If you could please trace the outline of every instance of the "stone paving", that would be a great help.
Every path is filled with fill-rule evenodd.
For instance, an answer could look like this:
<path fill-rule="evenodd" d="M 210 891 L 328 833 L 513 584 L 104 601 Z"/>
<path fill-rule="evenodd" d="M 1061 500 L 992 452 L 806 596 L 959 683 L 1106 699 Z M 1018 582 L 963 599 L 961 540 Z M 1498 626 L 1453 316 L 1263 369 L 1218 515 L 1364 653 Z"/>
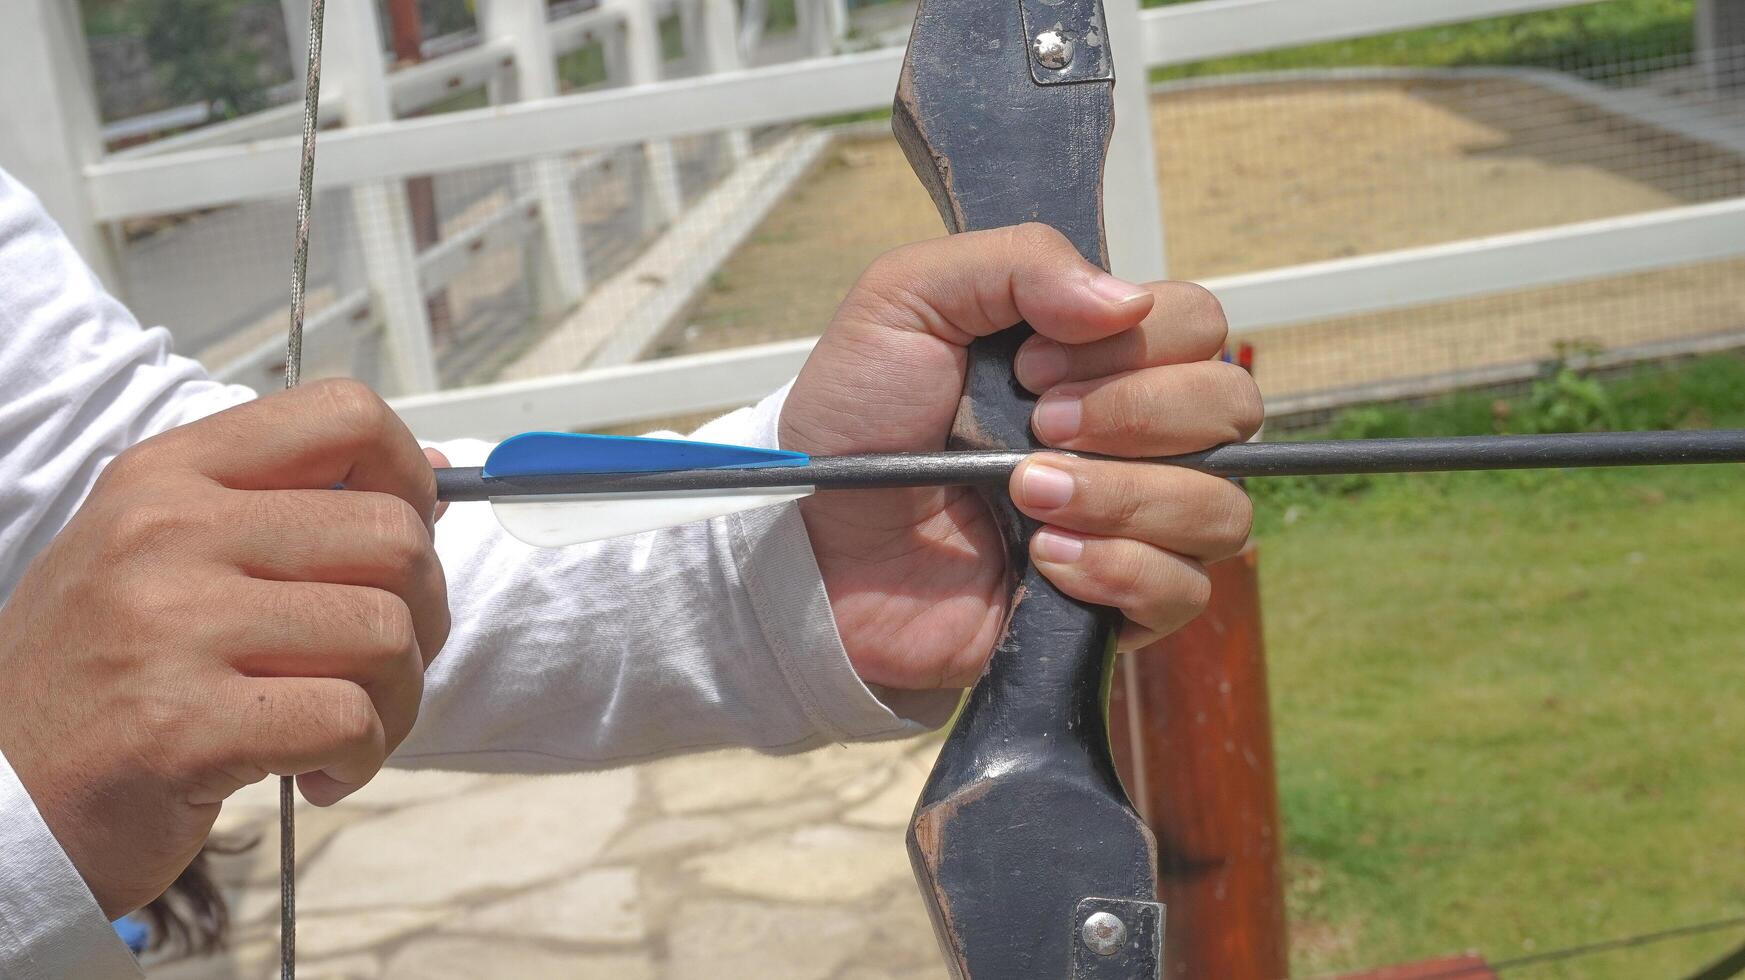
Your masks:
<path fill-rule="evenodd" d="M 521 980 L 943 980 L 946 976 L 908 867 L 902 834 L 939 742 L 927 740 L 833 747 L 782 759 L 738 751 L 683 757 L 626 769 L 571 776 L 527 777 L 389 771 L 349 801 L 325 810 L 299 809 L 299 977 L 303 980 L 436 980 L 511 977 Z M 227 804 L 219 830 L 260 836 L 261 846 L 218 864 L 237 920 L 235 942 L 225 955 L 152 965 L 151 980 L 209 980 L 277 977 L 276 780 L 254 786 Z"/>

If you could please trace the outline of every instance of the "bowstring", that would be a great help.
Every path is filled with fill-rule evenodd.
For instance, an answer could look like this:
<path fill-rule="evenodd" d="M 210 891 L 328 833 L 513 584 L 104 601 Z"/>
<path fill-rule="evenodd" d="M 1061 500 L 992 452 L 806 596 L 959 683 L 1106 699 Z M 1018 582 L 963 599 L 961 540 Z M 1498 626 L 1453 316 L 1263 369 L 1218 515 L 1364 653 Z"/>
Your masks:
<path fill-rule="evenodd" d="M 303 331 L 306 308 L 306 279 L 313 199 L 316 135 L 318 130 L 321 63 L 325 0 L 310 0 L 301 154 L 291 284 L 291 302 L 285 366 L 285 389 L 295 388 L 300 381 Z M 295 903 L 295 775 L 281 775 L 279 787 L 280 871 L 280 980 L 294 980 L 296 920 Z"/>

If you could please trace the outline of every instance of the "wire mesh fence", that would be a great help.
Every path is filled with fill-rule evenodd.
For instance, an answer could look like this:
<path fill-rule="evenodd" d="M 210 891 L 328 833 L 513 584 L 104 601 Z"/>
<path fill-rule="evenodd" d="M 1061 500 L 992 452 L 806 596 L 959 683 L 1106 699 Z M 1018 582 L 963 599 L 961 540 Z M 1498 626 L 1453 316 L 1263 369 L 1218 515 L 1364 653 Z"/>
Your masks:
<path fill-rule="evenodd" d="M 1216 76 L 1160 86 L 1153 108 L 1173 274 L 1200 279 L 1300 263 L 1336 260 L 1730 199 L 1745 193 L 1745 113 L 1739 96 L 1705 82 L 1689 55 L 1655 55 L 1558 70 L 1541 67 L 1327 69 L 1221 79 Z M 1745 262 L 1706 263 L 1260 331 L 1244 338 L 1255 345 L 1260 383 L 1278 407 L 1294 405 L 1294 396 L 1346 387 L 1354 400 L 1415 377 L 1446 387 L 1451 373 L 1553 357 L 1569 347 L 1663 354 L 1683 338 L 1698 348 L 1745 328 Z M 1728 49 L 1715 62 L 1731 65 L 1742 53 Z M 1577 250 L 1566 261 L 1577 271 L 1584 257 Z"/>

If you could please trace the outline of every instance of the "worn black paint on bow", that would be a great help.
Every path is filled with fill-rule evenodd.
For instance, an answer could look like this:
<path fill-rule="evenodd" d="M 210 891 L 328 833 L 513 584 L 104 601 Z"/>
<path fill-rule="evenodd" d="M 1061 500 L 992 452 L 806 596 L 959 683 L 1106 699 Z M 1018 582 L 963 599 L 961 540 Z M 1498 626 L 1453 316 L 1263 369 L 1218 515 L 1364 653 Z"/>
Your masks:
<path fill-rule="evenodd" d="M 1066 598 L 1029 565 L 1026 543 L 1036 527 L 998 489 L 987 496 L 1004 533 L 1013 586 L 1006 625 L 986 671 L 972 691 L 917 806 L 908 838 L 911 858 L 953 974 L 971 980 L 1086 977 L 1153 978 L 1159 974 L 1163 911 L 1155 903 L 1155 843 L 1119 783 L 1109 749 L 1105 705 L 1118 613 Z M 1040 221 L 1062 231 L 1088 260 L 1108 268 L 1101 207 L 1103 166 L 1113 126 L 1113 75 L 1099 0 L 923 0 L 914 26 L 895 106 L 895 134 L 953 233 Z M 1023 324 L 972 345 L 965 391 L 953 432 L 954 449 L 1035 449 L 1028 422 L 1036 400 L 1012 378 L 1012 356 L 1032 330 Z M 1082 919 L 1096 910 L 1121 919 L 1120 942 L 1098 953 L 1081 933 Z M 1032 43 L 1043 30 L 1054 31 L 1041 55 Z M 1067 66 L 1056 69 L 1061 41 L 1070 46 Z"/>

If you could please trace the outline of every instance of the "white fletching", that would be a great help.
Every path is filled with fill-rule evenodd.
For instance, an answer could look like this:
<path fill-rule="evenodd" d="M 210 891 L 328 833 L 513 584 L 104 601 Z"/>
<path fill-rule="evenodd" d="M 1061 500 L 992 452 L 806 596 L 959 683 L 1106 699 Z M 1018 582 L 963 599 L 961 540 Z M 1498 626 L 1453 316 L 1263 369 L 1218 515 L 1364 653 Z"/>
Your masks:
<path fill-rule="evenodd" d="M 512 496 L 491 498 L 494 514 L 508 534 L 534 547 L 552 548 L 603 540 L 795 501 L 814 493 L 813 486 L 612 494 L 583 494 L 556 496 Z"/>

